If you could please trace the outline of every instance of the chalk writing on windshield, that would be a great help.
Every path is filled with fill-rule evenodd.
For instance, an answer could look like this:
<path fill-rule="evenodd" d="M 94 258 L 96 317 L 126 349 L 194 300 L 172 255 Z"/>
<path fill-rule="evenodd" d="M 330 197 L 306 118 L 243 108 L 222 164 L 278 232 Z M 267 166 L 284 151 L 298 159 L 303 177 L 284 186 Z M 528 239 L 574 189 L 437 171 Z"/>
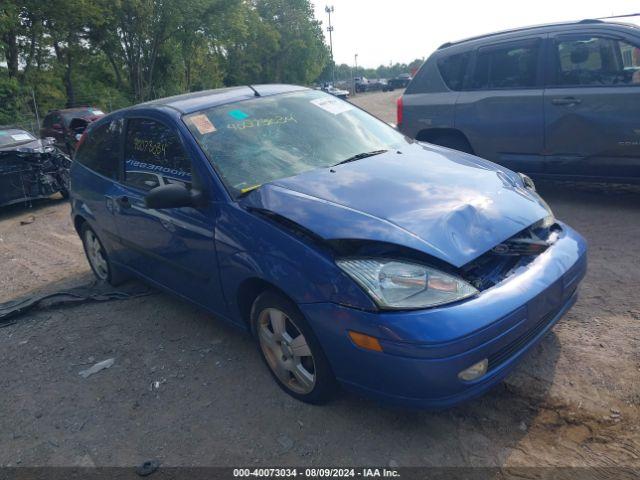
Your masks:
<path fill-rule="evenodd" d="M 246 129 L 282 125 L 289 123 L 298 123 L 296 118 L 292 115 L 277 115 L 272 117 L 259 119 L 247 119 L 243 121 L 228 124 L 226 128 L 237 130 L 242 130 Z"/>

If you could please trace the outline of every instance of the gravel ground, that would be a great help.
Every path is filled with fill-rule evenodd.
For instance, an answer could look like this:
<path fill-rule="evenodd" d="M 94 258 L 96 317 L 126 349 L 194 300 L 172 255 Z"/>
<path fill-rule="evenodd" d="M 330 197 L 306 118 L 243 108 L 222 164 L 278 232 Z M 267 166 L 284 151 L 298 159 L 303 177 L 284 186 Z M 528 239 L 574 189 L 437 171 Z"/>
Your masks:
<path fill-rule="evenodd" d="M 626 466 L 640 468 L 640 274 L 640 188 L 544 184 L 539 188 L 558 216 L 582 232 L 590 243 L 590 267 L 577 304 L 507 380 L 482 398 L 445 412 L 433 413 L 391 409 L 345 393 L 328 405 L 319 408 L 299 403 L 279 390 L 262 364 L 250 338 L 176 298 L 158 293 L 147 297 L 32 312 L 0 330 L 0 465 L 43 466 L 130 466 L 155 457 L 166 466 L 310 465 L 491 466 Z M 36 291 L 48 291 L 92 281 L 80 243 L 69 221 L 69 205 L 60 199 L 37 202 L 32 208 L 14 207 L 0 211 L 0 302 Z M 360 95 L 353 101 L 389 122 L 394 120 L 396 92 Z M 85 379 L 78 373 L 99 361 L 115 358 L 112 367 Z"/>

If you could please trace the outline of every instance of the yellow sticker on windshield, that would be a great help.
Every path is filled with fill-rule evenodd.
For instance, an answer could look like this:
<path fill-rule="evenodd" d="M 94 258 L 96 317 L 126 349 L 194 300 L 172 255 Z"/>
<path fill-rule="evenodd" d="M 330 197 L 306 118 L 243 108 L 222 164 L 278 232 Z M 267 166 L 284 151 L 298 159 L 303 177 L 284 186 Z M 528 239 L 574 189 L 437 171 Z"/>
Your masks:
<path fill-rule="evenodd" d="M 193 116 L 190 120 L 194 126 L 195 126 L 199 133 L 203 135 L 215 132 L 216 128 L 205 114 L 201 114 Z"/>

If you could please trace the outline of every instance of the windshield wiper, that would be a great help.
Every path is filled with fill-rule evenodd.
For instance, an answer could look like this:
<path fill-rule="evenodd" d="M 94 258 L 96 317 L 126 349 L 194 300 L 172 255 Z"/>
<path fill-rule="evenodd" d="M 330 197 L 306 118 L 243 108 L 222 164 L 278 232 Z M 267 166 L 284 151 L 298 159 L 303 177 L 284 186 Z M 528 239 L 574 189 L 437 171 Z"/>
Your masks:
<path fill-rule="evenodd" d="M 381 150 L 377 150 L 369 152 L 365 152 L 357 154 L 344 160 L 339 162 L 332 166 L 337 166 L 369 157 L 377 155 L 384 153 L 385 153 L 389 150 L 383 149 Z"/>

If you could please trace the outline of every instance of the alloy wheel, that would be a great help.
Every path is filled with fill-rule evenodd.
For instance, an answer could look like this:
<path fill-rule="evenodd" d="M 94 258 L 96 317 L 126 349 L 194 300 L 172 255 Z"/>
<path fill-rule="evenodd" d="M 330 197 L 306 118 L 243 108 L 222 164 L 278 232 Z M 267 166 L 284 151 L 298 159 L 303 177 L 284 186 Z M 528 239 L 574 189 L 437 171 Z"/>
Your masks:
<path fill-rule="evenodd" d="M 316 370 L 314 358 L 306 339 L 293 320 L 277 308 L 266 308 L 260 314 L 258 318 L 257 332 L 260 346 L 270 368 L 277 377 L 287 388 L 296 393 L 304 395 L 309 393 L 314 389 L 316 382 Z"/>
<path fill-rule="evenodd" d="M 108 265 L 104 251 L 104 250 L 99 240 L 95 234 L 91 229 L 86 229 L 84 237 L 85 247 L 88 259 L 97 277 L 101 280 L 105 281 L 108 279 L 109 271 Z"/>

